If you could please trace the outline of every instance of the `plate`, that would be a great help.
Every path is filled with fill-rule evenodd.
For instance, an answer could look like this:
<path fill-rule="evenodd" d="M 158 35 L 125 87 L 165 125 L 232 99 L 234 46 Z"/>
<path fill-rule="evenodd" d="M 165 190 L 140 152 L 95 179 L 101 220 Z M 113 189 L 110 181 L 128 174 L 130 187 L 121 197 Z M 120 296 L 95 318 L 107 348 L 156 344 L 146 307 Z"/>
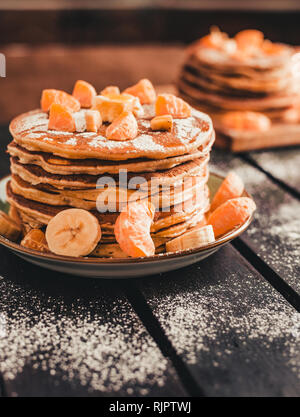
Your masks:
<path fill-rule="evenodd" d="M 37 251 L 25 248 L 0 236 L 0 244 L 6 247 L 20 257 L 31 263 L 47 269 L 64 273 L 85 277 L 113 279 L 140 277 L 158 274 L 178 269 L 199 262 L 211 255 L 223 246 L 238 236 L 246 230 L 250 224 L 253 216 L 251 216 L 244 224 L 218 239 L 214 242 L 200 248 L 173 253 L 160 254 L 145 258 L 130 258 L 126 259 L 116 258 L 77 258 L 60 256 L 53 254 L 44 254 Z M 11 177 L 5 177 L 0 182 L 0 210 L 8 211 L 9 206 L 6 200 L 6 184 Z M 224 178 L 224 177 L 210 172 L 208 184 L 212 198 Z M 243 196 L 251 197 L 245 190 Z"/>

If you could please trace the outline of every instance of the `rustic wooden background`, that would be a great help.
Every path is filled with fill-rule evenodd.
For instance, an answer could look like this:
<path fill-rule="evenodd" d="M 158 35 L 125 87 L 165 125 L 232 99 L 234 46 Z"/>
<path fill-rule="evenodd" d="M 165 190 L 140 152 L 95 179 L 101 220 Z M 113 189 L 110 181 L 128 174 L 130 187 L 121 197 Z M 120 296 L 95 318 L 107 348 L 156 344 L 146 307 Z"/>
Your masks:
<path fill-rule="evenodd" d="M 206 33 L 211 25 L 217 25 L 232 35 L 243 28 L 259 28 L 272 40 L 300 44 L 300 33 L 298 29 L 300 13 L 296 11 L 278 12 L 215 11 L 191 9 L 165 9 L 145 8 L 121 10 L 117 8 L 112 9 L 60 10 L 2 10 L 0 1 L 0 52 L 5 53 L 7 64 L 7 78 L 0 78 L 0 124 L 7 124 L 15 115 L 38 106 L 40 94 L 43 88 L 59 88 L 70 91 L 76 79 L 82 78 L 94 84 L 98 88 L 111 83 L 125 87 L 142 77 L 147 77 L 157 84 L 170 83 L 175 79 L 182 59 L 185 45 Z"/>

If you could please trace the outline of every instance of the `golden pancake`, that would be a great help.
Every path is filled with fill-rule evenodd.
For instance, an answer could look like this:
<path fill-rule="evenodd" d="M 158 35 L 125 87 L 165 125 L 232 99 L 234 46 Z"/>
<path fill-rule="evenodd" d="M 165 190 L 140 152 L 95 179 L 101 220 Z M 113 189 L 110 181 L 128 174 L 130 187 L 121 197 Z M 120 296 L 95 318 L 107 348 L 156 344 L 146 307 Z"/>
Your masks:
<path fill-rule="evenodd" d="M 292 94 L 279 96 L 258 98 L 247 98 L 247 100 L 243 97 L 239 98 L 235 97 L 226 97 L 226 98 L 212 92 L 206 92 L 193 84 L 181 78 L 178 82 L 178 87 L 180 92 L 184 93 L 185 97 L 190 97 L 198 103 L 207 103 L 219 109 L 223 110 L 238 111 L 242 110 L 259 111 L 263 111 L 270 108 L 280 108 L 288 106 L 297 105 L 300 100 L 299 94 L 295 93 Z"/>
<path fill-rule="evenodd" d="M 213 134 L 208 142 L 195 151 L 181 156 L 171 157 L 159 160 L 138 159 L 131 161 L 118 162 L 95 159 L 87 159 L 83 160 L 69 159 L 64 158 L 47 153 L 30 151 L 20 146 L 14 141 L 8 145 L 8 153 L 12 156 L 17 157 L 22 164 L 30 164 L 37 165 L 49 173 L 62 175 L 79 174 L 84 174 L 99 175 L 107 173 L 112 174 L 118 174 L 120 170 L 125 170 L 136 173 L 143 172 L 151 172 L 161 170 L 169 169 L 186 162 L 206 156 L 210 151 L 215 138 Z"/>
<path fill-rule="evenodd" d="M 188 59 L 192 58 L 202 66 L 212 67 L 214 71 L 218 67 L 219 72 L 233 74 L 235 73 L 248 75 L 250 76 L 258 72 L 262 74 L 272 71 L 279 71 L 290 65 L 291 59 L 295 52 L 294 48 L 293 48 L 288 45 L 281 44 L 283 48 L 279 55 L 275 54 L 266 56 L 252 56 L 246 57 L 242 60 L 226 53 L 225 51 L 195 46 L 194 50 L 189 49 L 191 53 L 186 58 Z"/>
<path fill-rule="evenodd" d="M 207 211 L 209 202 L 207 186 L 203 191 L 203 193 L 197 194 L 192 198 L 186 202 L 172 207 L 166 212 L 157 211 L 155 214 L 154 221 L 152 227 L 153 232 L 156 232 L 161 229 L 180 222 L 190 218 L 196 214 L 201 212 L 203 214 Z M 61 211 L 70 207 L 66 206 L 53 206 L 27 199 L 20 195 L 16 194 L 12 191 L 12 189 L 10 181 L 7 185 L 7 199 L 9 203 L 13 205 L 24 214 L 35 221 L 44 225 L 47 225 L 52 218 Z M 97 211 L 91 211 L 99 220 L 103 234 L 113 234 L 114 225 L 119 213 L 101 213 Z"/>
<path fill-rule="evenodd" d="M 89 194 L 93 190 L 59 190 L 49 185 L 41 185 L 35 186 L 25 181 L 17 175 L 12 174 L 11 187 L 13 192 L 28 199 L 51 205 L 76 207 L 87 210 L 114 211 L 120 211 L 129 202 L 149 198 L 156 208 L 160 208 L 172 206 L 187 200 L 192 197 L 195 191 L 200 193 L 207 181 L 208 172 L 205 177 L 191 177 L 191 181 L 187 181 L 187 177 L 181 186 L 164 190 L 152 195 L 147 192 L 139 191 L 131 191 L 124 189 L 111 189 L 99 190 Z"/>
<path fill-rule="evenodd" d="M 152 113 L 148 118 L 138 119 L 138 135 L 134 140 L 118 141 L 109 140 L 105 136 L 106 125 L 102 125 L 98 133 L 89 132 L 77 133 L 60 132 L 48 129 L 48 115 L 40 110 L 35 110 L 16 117 L 10 124 L 10 132 L 17 143 L 29 150 L 45 152 L 71 159 L 80 159 L 93 158 L 109 160 L 125 160 L 139 158 L 161 159 L 174 156 L 183 155 L 195 151 L 202 145 L 208 142 L 213 134 L 213 126 L 209 116 L 196 110 L 192 110 L 192 116 L 185 119 L 174 119 L 173 132 L 151 131 L 150 120 L 154 115 L 154 106 Z"/>
<path fill-rule="evenodd" d="M 224 96 L 232 96 L 248 98 L 255 98 L 278 95 L 294 94 L 295 87 L 291 81 L 291 75 L 281 79 L 267 83 L 265 80 L 260 81 L 241 78 L 240 77 L 231 79 L 210 74 L 210 76 L 204 76 L 198 72 L 195 72 L 190 69 L 182 69 L 181 78 L 185 81 L 204 91 L 210 91 L 215 92 Z"/>
<path fill-rule="evenodd" d="M 62 175 L 52 174 L 45 171 L 37 165 L 22 165 L 16 157 L 11 157 L 11 172 L 26 181 L 34 185 L 43 184 L 49 184 L 59 189 L 93 189 L 100 188 L 100 185 L 104 185 L 113 180 L 115 185 L 119 185 L 119 175 L 102 176 L 83 174 Z M 126 173 L 127 181 L 124 185 L 130 189 L 135 189 L 145 187 L 162 187 L 173 185 L 174 186 L 181 183 L 185 177 L 200 176 L 205 175 L 209 156 L 197 159 L 177 166 L 168 170 L 144 173 L 138 176 L 132 173 Z M 136 184 L 136 179 L 138 179 L 138 184 Z"/>

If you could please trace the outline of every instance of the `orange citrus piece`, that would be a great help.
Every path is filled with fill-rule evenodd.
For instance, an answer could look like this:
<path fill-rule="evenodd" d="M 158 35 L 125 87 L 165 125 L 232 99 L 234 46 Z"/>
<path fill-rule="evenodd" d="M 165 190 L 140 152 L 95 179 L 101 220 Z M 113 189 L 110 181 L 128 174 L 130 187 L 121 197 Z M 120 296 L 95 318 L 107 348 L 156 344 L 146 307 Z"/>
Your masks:
<path fill-rule="evenodd" d="M 111 93 L 109 94 L 96 96 L 94 103 L 93 110 L 97 110 L 100 112 L 103 122 L 113 122 L 121 113 L 125 111 L 134 112 L 136 107 L 136 102 L 137 98 L 131 95 L 127 94 L 115 94 Z"/>
<path fill-rule="evenodd" d="M 88 110 L 85 112 L 86 130 L 89 132 L 97 132 L 102 124 L 102 120 L 99 111 L 95 110 Z"/>
<path fill-rule="evenodd" d="M 132 257 L 151 256 L 155 254 L 155 246 L 150 234 L 150 228 L 154 217 L 155 211 L 153 204 L 147 201 L 139 201 L 128 204 L 126 211 L 121 212 L 115 224 L 114 231 L 116 239 L 123 251 L 128 255 Z"/>
<path fill-rule="evenodd" d="M 210 208 L 211 212 L 213 211 L 227 200 L 239 197 L 241 196 L 244 190 L 244 184 L 241 178 L 233 171 L 228 173 L 228 174 L 217 191 L 212 201 Z"/>
<path fill-rule="evenodd" d="M 50 107 L 49 119 L 48 128 L 52 130 L 72 132 L 76 132 L 76 126 L 75 121 L 72 115 L 72 114 L 67 108 L 60 104 L 53 103 Z"/>
<path fill-rule="evenodd" d="M 134 139 L 137 135 L 138 131 L 138 127 L 137 122 L 132 112 L 125 111 L 107 127 L 106 131 L 106 135 L 107 139 L 116 140 L 122 141 L 130 139 Z"/>
<path fill-rule="evenodd" d="M 78 100 L 76 98 L 69 94 L 63 91 L 54 89 L 46 89 L 42 91 L 41 103 L 41 107 L 43 111 L 48 112 L 50 108 L 50 107 L 53 103 L 63 105 L 68 111 L 72 112 L 76 112 L 80 110 L 80 104 Z"/>
<path fill-rule="evenodd" d="M 186 118 L 191 116 L 191 108 L 188 103 L 172 94 L 160 94 L 157 98 L 155 106 L 156 114 L 157 116 L 166 115 L 170 115 L 174 118 Z"/>
<path fill-rule="evenodd" d="M 285 45 L 280 44 L 278 43 L 274 43 L 269 40 L 264 40 L 264 41 L 261 48 L 262 48 L 262 51 L 267 55 L 280 55 L 284 50 L 286 48 Z"/>
<path fill-rule="evenodd" d="M 242 130 L 251 131 L 265 131 L 269 130 L 271 125 L 271 121 L 269 117 L 268 117 L 262 113 L 249 111 L 231 111 L 233 112 L 228 112 L 223 115 L 221 120 L 224 127 L 230 129 Z"/>
<path fill-rule="evenodd" d="M 80 102 L 81 107 L 86 108 L 92 107 L 94 99 L 97 94 L 95 89 L 91 84 L 87 82 L 82 80 L 78 80 L 75 84 L 72 95 Z"/>
<path fill-rule="evenodd" d="M 215 237 L 218 237 L 233 230 L 234 228 L 243 224 L 252 214 L 256 208 L 256 206 L 253 200 L 247 197 L 240 197 L 238 198 L 231 199 L 222 204 L 215 210 L 211 214 L 208 219 L 208 224 L 212 225 L 214 230 Z"/>
<path fill-rule="evenodd" d="M 134 96 L 139 98 L 141 104 L 149 104 L 153 103 L 156 99 L 156 93 L 154 88 L 150 80 L 146 79 L 141 79 L 138 83 L 126 89 L 125 89 L 123 93 L 130 94 Z"/>
<path fill-rule="evenodd" d="M 119 87 L 115 86 L 107 86 L 107 87 L 103 89 L 100 93 L 100 95 L 108 95 L 113 94 L 118 95 L 120 94 L 120 90 Z"/>
<path fill-rule="evenodd" d="M 238 49 L 241 50 L 247 50 L 253 48 L 257 48 L 257 49 L 261 48 L 262 45 L 264 40 L 264 35 L 261 31 L 248 29 L 250 30 L 244 30 L 237 33 L 234 38 L 237 44 Z"/>
<path fill-rule="evenodd" d="M 212 49 L 223 49 L 224 45 L 228 39 L 228 37 L 226 33 L 220 31 L 219 27 L 213 26 L 215 27 L 212 27 L 209 34 L 201 38 L 197 43 L 201 46 Z"/>

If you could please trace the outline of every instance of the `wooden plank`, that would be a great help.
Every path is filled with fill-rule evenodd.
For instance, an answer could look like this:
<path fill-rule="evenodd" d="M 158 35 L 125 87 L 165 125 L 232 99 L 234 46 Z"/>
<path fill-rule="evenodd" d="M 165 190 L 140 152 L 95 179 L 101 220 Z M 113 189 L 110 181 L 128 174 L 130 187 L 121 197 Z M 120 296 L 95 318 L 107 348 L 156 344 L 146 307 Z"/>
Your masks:
<path fill-rule="evenodd" d="M 182 269 L 171 274 L 164 274 L 159 278 L 137 281 L 138 285 L 157 319 L 174 347 L 204 391 L 204 395 L 213 396 L 300 396 L 300 384 L 299 350 L 300 342 L 300 315 L 271 287 L 235 249 L 228 245 L 212 256 L 194 266 Z"/>
<path fill-rule="evenodd" d="M 219 129 L 217 132 L 216 143 L 217 147 L 229 149 L 233 152 L 242 152 L 261 149 L 299 145 L 300 143 L 300 124 L 280 123 L 275 124 L 266 132 L 261 133 L 245 132 L 240 132 L 232 130 Z"/>
<path fill-rule="evenodd" d="M 35 267 L 17 258 L 5 249 L 0 247 L 0 275 L 5 278 L 0 281 L 0 372 L 5 380 L 6 392 L 10 396 L 185 396 L 186 394 L 169 360 L 164 357 L 154 341 L 136 315 L 125 297 L 118 288 L 118 284 L 96 280 L 74 278 Z"/>
<path fill-rule="evenodd" d="M 259 152 L 253 152 L 248 155 L 262 168 L 267 172 L 271 174 L 274 178 L 278 179 L 296 190 L 300 193 L 300 148 L 296 148 L 292 149 L 283 149 L 279 151 Z"/>
<path fill-rule="evenodd" d="M 300 292 L 300 283 L 299 279 L 300 269 L 300 202 L 270 180 L 266 175 L 237 157 L 232 156 L 231 154 L 214 149 L 211 160 L 211 169 L 223 174 L 233 169 L 242 177 L 245 182 L 247 189 L 252 195 L 257 205 L 257 210 L 253 223 L 247 232 L 242 235 L 241 239 L 252 248 L 255 253 L 264 261 L 292 287 L 295 291 Z"/>

